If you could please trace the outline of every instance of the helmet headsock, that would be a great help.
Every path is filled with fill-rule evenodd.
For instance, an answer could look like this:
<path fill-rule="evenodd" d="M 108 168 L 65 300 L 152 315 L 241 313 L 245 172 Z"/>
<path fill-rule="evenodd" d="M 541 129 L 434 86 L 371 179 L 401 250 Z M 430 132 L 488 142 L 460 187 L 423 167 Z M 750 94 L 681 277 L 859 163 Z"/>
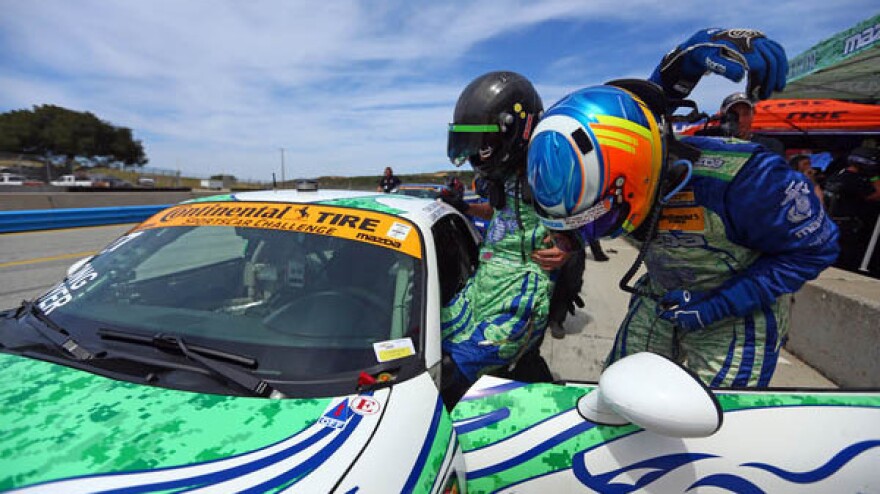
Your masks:
<path fill-rule="evenodd" d="M 462 92 L 457 102 L 449 128 L 447 154 L 451 162 L 458 167 L 468 160 L 478 174 L 494 181 L 503 180 L 525 165 L 526 152 L 533 129 L 543 110 L 541 99 L 528 79 L 514 72 L 498 71 L 485 74 L 472 81 Z"/>
<path fill-rule="evenodd" d="M 586 239 L 632 232 L 645 221 L 653 207 L 663 173 L 665 122 L 655 113 L 662 102 L 652 101 L 646 102 L 630 90 L 609 85 L 585 88 L 570 94 L 548 109 L 533 133 L 528 153 L 528 177 L 535 200 L 543 211 L 545 225 L 554 230 L 579 230 Z"/>

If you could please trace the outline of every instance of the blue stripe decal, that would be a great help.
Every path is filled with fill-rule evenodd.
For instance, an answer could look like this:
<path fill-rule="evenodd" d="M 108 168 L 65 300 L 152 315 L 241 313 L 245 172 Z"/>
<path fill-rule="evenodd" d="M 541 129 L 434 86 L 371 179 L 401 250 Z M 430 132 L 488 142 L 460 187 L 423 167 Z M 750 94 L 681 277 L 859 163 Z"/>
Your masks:
<path fill-rule="evenodd" d="M 506 419 L 510 416 L 510 408 L 504 407 L 468 420 L 460 425 L 454 425 L 456 432 L 461 435 L 492 425 Z"/>
<path fill-rule="evenodd" d="M 714 474 L 699 480 L 686 489 L 686 493 L 697 488 L 706 486 L 711 487 L 718 487 L 726 491 L 741 494 L 767 494 L 765 491 L 746 479 L 730 474 Z"/>
<path fill-rule="evenodd" d="M 548 417 L 525 428 L 519 430 L 515 433 L 504 437 L 498 441 L 492 443 L 488 443 L 482 446 L 468 450 L 467 452 L 470 453 L 485 448 L 493 446 L 499 442 L 506 441 L 531 430 L 545 423 L 571 411 L 575 409 L 573 408 L 568 409 Z"/>
<path fill-rule="evenodd" d="M 326 427 L 311 436 L 283 450 L 261 459 L 224 470 L 191 477 L 134 486 L 129 486 L 103 491 L 99 491 L 105 494 L 138 493 L 169 489 L 190 487 L 195 485 L 216 484 L 240 476 L 248 474 L 294 455 L 315 443 L 332 432 L 332 429 Z M 188 468 L 194 465 L 187 465 L 179 468 Z"/>
<path fill-rule="evenodd" d="M 729 347 L 728 353 L 721 369 L 711 382 L 710 387 L 718 387 L 725 378 L 731 366 L 733 359 L 737 340 L 735 331 Z"/>
<path fill-rule="evenodd" d="M 597 426 L 591 422 L 585 421 L 557 435 L 550 438 L 531 449 L 521 454 L 502 462 L 489 467 L 471 472 L 466 475 L 468 479 L 476 479 L 497 473 L 512 468 L 533 458 L 558 445 L 586 431 Z"/>
<path fill-rule="evenodd" d="M 650 484 L 656 480 L 681 467 L 704 459 L 717 457 L 716 455 L 697 453 L 679 453 L 651 458 L 614 470 L 597 475 L 593 475 L 589 470 L 584 459 L 585 455 L 589 450 L 583 450 L 572 457 L 572 470 L 575 477 L 585 486 L 596 492 L 622 494 L 627 494 L 638 490 Z M 643 475 L 633 484 L 623 484 L 619 482 L 619 477 L 623 474 L 633 471 L 650 470 L 650 472 Z"/>
<path fill-rule="evenodd" d="M 754 318 L 751 314 L 744 318 L 745 330 L 745 337 L 742 349 L 742 357 L 737 374 L 733 382 L 733 387 L 743 387 L 748 385 L 754 367 L 754 363 L 756 336 L 756 330 Z"/>
<path fill-rule="evenodd" d="M 870 449 L 880 446 L 880 440 L 869 440 L 853 444 L 845 448 L 828 461 L 826 464 L 814 470 L 805 472 L 790 472 L 768 464 L 762 463 L 746 463 L 742 466 L 757 468 L 773 474 L 787 481 L 801 484 L 818 482 L 829 477 L 838 471 L 850 461 L 860 454 Z"/>
<path fill-rule="evenodd" d="M 353 432 L 363 417 L 355 413 L 342 431 L 317 453 L 304 462 L 292 468 L 286 472 L 258 485 L 252 487 L 240 492 L 249 494 L 254 493 L 262 493 L 286 484 L 293 480 L 297 481 L 325 462 L 331 455 L 337 451 Z"/>
<path fill-rule="evenodd" d="M 448 477 L 449 472 L 454 469 L 454 458 L 455 452 L 459 447 L 456 433 L 454 428 L 450 428 L 449 434 L 446 439 L 447 445 L 444 455 L 435 479 L 430 491 L 433 493 L 440 493 L 441 489 L 440 484 L 444 482 Z"/>
<path fill-rule="evenodd" d="M 528 385 L 528 383 L 513 381 L 510 382 L 487 388 L 468 392 L 460 401 L 468 401 L 487 397 L 502 393 Z"/>
<path fill-rule="evenodd" d="M 431 424 L 415 464 L 401 492 L 413 492 L 419 477 L 424 469 L 429 454 L 433 445 L 436 440 L 437 431 L 444 408 L 442 401 L 438 395 L 436 402 Z"/>
<path fill-rule="evenodd" d="M 770 308 L 763 308 L 766 324 L 766 333 L 764 345 L 764 354 L 762 364 L 761 373 L 758 382 L 758 387 L 767 387 L 774 373 L 776 367 L 779 354 L 778 346 L 778 327 L 774 311 Z"/>

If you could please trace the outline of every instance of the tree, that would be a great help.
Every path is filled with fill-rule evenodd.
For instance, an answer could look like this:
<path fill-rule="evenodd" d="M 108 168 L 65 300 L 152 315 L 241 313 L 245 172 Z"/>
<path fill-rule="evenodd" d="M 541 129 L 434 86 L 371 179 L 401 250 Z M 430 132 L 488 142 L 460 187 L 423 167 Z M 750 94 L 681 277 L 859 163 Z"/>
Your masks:
<path fill-rule="evenodd" d="M 92 159 L 101 156 L 108 156 L 117 161 L 121 161 L 128 165 L 142 166 L 148 162 L 141 141 L 133 138 L 131 129 L 113 125 L 100 119 L 90 112 L 78 112 L 52 105 L 34 106 L 33 110 L 15 110 L 0 114 L 0 151 L 19 153 L 65 155 L 69 164 L 76 155 Z"/>

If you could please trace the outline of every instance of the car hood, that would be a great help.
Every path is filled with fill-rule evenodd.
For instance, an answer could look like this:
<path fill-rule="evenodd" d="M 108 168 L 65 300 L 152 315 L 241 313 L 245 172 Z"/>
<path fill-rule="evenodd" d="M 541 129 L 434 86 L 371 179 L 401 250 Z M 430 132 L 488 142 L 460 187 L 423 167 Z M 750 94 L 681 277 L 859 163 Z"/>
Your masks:
<path fill-rule="evenodd" d="M 226 491 L 237 491 L 249 485 L 263 492 L 296 483 L 324 491 L 347 483 L 342 481 L 353 469 L 352 464 L 359 458 L 376 456 L 369 446 L 384 416 L 407 417 L 394 409 L 390 399 L 394 388 L 385 388 L 370 394 L 310 399 L 275 400 L 194 393 L 123 382 L 56 364 L 0 353 L 0 390 L 4 403 L 0 410 L 0 491 L 19 488 L 56 492 L 89 492 L 121 489 L 130 492 L 188 489 L 211 485 Z M 428 409 L 436 408 L 436 389 L 428 376 L 424 374 L 394 387 L 408 386 L 416 394 L 427 392 Z M 426 418 L 402 419 L 394 427 L 402 433 L 425 438 L 433 417 L 428 413 Z M 447 448 L 430 442 L 430 451 Z M 405 400 L 394 400 L 398 408 L 406 405 Z M 420 480 L 421 470 L 409 476 Z M 412 463 L 406 466 L 412 470 L 420 465 Z"/>

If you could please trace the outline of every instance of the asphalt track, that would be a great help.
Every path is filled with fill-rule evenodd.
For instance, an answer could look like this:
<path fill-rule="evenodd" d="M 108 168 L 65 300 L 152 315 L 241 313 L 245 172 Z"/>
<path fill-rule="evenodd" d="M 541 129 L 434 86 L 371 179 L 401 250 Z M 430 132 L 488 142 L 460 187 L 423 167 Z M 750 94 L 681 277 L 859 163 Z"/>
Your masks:
<path fill-rule="evenodd" d="M 621 240 L 603 242 L 603 247 L 610 258 L 609 262 L 594 262 L 588 253 L 582 297 L 587 304 L 567 320 L 565 326 L 568 334 L 562 339 L 554 339 L 548 334 L 542 347 L 542 353 L 546 358 L 555 376 L 560 379 L 584 381 L 594 381 L 598 379 L 604 359 L 611 347 L 617 328 L 625 313 L 629 296 L 617 288 L 618 281 L 629 267 L 636 255 L 635 249 Z M 21 301 L 41 295 L 64 277 L 68 267 L 79 259 L 91 255 L 135 225 L 128 224 L 0 235 L 0 308 L 10 308 L 19 305 Z M 783 353 L 770 386 L 797 387 L 834 387 L 833 383 L 787 352 Z"/>
<path fill-rule="evenodd" d="M 91 255 L 134 226 L 130 224 L 5 234 L 0 235 L 0 309 L 15 307 L 25 299 L 30 299 L 43 293 L 60 281 L 65 275 L 68 267 L 80 259 Z"/>

